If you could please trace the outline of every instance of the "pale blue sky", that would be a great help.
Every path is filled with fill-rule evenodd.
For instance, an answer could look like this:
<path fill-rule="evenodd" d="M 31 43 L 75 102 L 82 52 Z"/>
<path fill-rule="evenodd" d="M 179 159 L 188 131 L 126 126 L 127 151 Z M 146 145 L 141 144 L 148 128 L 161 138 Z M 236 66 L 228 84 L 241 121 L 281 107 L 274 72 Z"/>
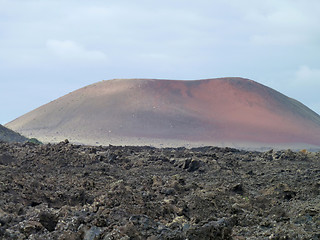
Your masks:
<path fill-rule="evenodd" d="M 116 78 L 140 78 L 195 79 L 237 76 L 248 78 L 264 84 L 300 101 L 320 114 L 320 27 L 320 0 L 270 0 L 266 1 L 250 0 L 200 0 L 196 1 L 182 0 L 164 0 L 160 1 L 142 0 L 131 1 L 115 0 L 104 1 L 94 0 L 89 1 L 79 0 L 0 0 L 0 100 L 1 108 L 0 123 L 3 124 L 67 93 L 94 82 Z"/>

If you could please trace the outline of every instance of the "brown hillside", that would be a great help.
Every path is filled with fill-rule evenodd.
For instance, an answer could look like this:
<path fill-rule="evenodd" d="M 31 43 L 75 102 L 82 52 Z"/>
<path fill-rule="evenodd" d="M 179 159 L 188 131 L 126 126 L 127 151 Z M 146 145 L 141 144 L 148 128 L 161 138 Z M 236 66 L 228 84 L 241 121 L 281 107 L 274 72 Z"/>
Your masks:
<path fill-rule="evenodd" d="M 179 145 L 192 144 L 229 145 L 235 147 L 259 147 L 263 146 L 284 147 L 320 146 L 320 116 L 302 104 L 272 89 L 250 80 L 239 78 L 221 78 L 214 79 L 191 81 L 158 80 L 142 79 L 127 79 L 103 81 L 80 89 L 38 108 L 7 124 L 6 126 L 29 137 L 35 137 L 42 141 L 59 141 L 66 138 L 74 142 L 89 144 L 150 144 Z"/>

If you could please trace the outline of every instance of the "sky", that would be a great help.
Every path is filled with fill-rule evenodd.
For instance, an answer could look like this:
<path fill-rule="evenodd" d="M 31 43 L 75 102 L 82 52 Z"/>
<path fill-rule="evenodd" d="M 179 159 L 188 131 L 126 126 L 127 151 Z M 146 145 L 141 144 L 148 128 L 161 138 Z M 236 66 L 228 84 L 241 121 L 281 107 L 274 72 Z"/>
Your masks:
<path fill-rule="evenodd" d="M 320 110 L 320 0 L 314 0 L 240 0 L 164 0 L 160 1 L 144 0 L 88 0 L 0 0 L 0 124 L 4 124 L 38 107 L 81 87 L 103 80 L 118 78 L 151 78 L 189 80 L 225 77 L 242 77 L 251 79 L 274 89 L 301 102 L 319 114 Z"/>

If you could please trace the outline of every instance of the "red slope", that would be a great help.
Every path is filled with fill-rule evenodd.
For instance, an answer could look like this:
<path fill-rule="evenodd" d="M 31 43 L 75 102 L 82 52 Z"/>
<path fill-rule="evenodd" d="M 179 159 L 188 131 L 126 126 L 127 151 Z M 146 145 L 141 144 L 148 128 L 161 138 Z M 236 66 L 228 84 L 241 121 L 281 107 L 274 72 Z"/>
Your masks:
<path fill-rule="evenodd" d="M 23 134 L 29 136 L 37 137 L 41 140 L 66 137 L 82 143 L 92 143 L 95 139 L 103 143 L 112 143 L 112 139 L 119 138 L 126 140 L 139 138 L 154 139 L 164 142 L 169 139 L 177 141 L 200 142 L 209 144 L 230 143 L 236 145 L 250 145 L 254 143 L 260 145 L 287 145 L 300 143 L 320 146 L 320 117 L 315 113 L 297 101 L 289 98 L 276 91 L 250 80 L 239 78 L 224 78 L 193 81 L 154 80 L 138 79 L 103 81 L 75 91 L 37 109 L 7 124 L 6 126 Z M 132 140 L 127 142 L 132 144 Z"/>

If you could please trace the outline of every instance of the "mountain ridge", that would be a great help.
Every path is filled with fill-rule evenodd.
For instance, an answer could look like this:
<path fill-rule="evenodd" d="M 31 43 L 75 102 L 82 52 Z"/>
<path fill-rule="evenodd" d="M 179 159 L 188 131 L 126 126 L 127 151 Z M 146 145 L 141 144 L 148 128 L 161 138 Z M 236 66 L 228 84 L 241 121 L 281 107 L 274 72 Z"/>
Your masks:
<path fill-rule="evenodd" d="M 7 128 L 0 124 L 0 141 L 7 142 L 25 142 L 29 139 L 12 130 Z"/>

